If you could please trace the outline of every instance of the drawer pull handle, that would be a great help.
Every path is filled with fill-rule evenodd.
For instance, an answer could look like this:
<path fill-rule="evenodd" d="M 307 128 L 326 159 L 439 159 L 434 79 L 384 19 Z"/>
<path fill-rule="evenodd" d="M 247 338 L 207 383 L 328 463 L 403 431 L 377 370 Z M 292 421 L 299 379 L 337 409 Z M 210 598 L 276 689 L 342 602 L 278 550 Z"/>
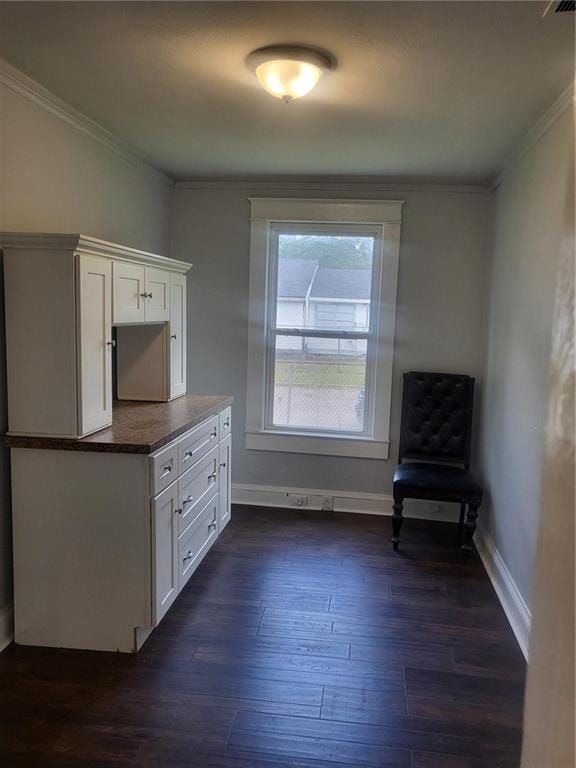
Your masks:
<path fill-rule="evenodd" d="M 193 452 L 189 450 L 187 451 L 186 451 L 184 455 L 186 459 L 187 458 L 191 458 L 193 454 Z"/>
<path fill-rule="evenodd" d="M 214 479 L 215 480 L 217 476 L 217 473 L 215 472 L 212 473 L 208 475 L 208 480 Z"/>
<path fill-rule="evenodd" d="M 165 465 L 163 468 L 163 472 L 170 473 L 172 470 L 173 469 L 172 464 L 168 464 L 170 465 Z"/>
<path fill-rule="evenodd" d="M 193 497 L 190 495 L 183 501 L 183 505 L 190 503 L 193 501 Z"/>
<path fill-rule="evenodd" d="M 227 467 L 226 466 L 226 462 L 222 462 L 224 463 L 220 463 L 220 467 L 223 468 Z"/>
<path fill-rule="evenodd" d="M 217 435 L 217 430 L 215 429 L 211 432 L 210 437 L 213 438 L 211 437 L 216 437 Z"/>
<path fill-rule="evenodd" d="M 187 554 L 183 558 L 183 562 L 185 562 L 188 560 L 192 559 L 193 555 L 191 550 L 189 550 Z"/>
<path fill-rule="evenodd" d="M 224 423 L 224 427 L 230 427 L 230 419 L 228 418 Z"/>
<path fill-rule="evenodd" d="M 208 526 L 209 529 L 218 527 L 217 526 L 217 522 L 216 521 L 212 521 Z"/>

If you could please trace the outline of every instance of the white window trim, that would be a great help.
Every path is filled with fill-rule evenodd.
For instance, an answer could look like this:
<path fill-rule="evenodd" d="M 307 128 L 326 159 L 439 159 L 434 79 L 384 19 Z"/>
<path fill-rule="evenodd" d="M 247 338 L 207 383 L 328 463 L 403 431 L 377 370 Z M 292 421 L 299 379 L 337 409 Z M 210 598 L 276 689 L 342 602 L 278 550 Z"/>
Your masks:
<path fill-rule="evenodd" d="M 251 207 L 250 285 L 246 433 L 246 449 L 381 459 L 388 459 L 393 353 L 400 236 L 403 201 L 306 199 L 298 198 L 249 198 Z M 309 434 L 301 430 L 293 431 L 265 429 L 266 378 L 269 268 L 268 257 L 271 230 L 275 224 L 288 223 L 364 224 L 380 228 L 382 241 L 382 258 L 377 331 L 377 352 L 373 383 L 378 396 L 373 398 L 373 430 L 371 435 L 321 434 L 315 431 Z"/>

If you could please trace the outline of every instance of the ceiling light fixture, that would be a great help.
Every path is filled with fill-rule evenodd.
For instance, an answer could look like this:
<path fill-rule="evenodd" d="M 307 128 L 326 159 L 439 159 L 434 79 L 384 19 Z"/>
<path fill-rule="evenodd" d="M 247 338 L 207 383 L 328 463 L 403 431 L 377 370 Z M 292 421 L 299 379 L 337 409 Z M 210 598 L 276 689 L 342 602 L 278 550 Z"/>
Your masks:
<path fill-rule="evenodd" d="M 274 45 L 255 50 L 248 57 L 248 65 L 255 75 L 264 89 L 273 96 L 288 102 L 303 96 L 312 90 L 317 83 L 324 71 L 334 69 L 334 62 L 328 55 L 315 49 L 302 46 L 286 45 Z"/>

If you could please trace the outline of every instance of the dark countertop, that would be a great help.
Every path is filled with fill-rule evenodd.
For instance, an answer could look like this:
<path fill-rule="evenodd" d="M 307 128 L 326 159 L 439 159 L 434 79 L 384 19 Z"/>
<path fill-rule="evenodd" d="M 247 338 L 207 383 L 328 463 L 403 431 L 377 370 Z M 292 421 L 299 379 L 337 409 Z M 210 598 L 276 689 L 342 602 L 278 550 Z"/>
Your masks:
<path fill-rule="evenodd" d="M 229 396 L 195 395 L 185 395 L 172 401 L 159 403 L 128 401 L 116 401 L 114 405 L 112 426 L 80 439 L 25 436 L 7 436 L 6 443 L 11 448 L 39 448 L 46 449 L 146 454 L 153 453 L 201 422 L 232 404 L 233 398 Z"/>

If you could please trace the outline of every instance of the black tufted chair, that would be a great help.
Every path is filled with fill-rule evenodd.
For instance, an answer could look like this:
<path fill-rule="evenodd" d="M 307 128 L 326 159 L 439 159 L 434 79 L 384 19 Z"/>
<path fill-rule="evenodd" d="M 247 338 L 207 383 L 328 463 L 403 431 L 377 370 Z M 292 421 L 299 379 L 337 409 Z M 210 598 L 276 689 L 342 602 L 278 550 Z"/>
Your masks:
<path fill-rule="evenodd" d="M 399 460 L 393 482 L 393 547 L 398 550 L 404 499 L 411 498 L 460 503 L 460 532 L 463 551 L 470 552 L 483 492 L 469 471 L 474 379 L 464 375 L 418 372 L 404 373 Z M 466 504 L 468 509 L 464 523 Z"/>

